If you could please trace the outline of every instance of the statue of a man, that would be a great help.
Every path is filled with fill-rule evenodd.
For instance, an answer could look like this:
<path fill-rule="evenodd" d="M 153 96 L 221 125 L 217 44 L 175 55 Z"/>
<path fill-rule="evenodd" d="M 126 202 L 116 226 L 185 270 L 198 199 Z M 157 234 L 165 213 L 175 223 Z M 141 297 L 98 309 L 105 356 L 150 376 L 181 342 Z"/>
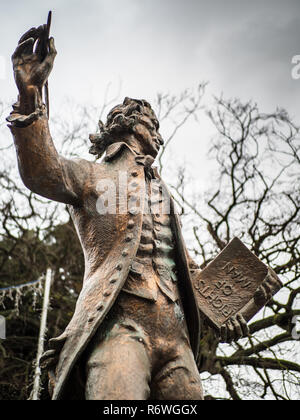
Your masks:
<path fill-rule="evenodd" d="M 50 390 L 53 399 L 67 399 L 109 400 L 127 399 L 140 400 L 155 399 L 202 400 L 203 394 L 200 377 L 196 364 L 200 340 L 200 318 L 193 287 L 190 270 L 196 266 L 188 255 L 182 236 L 180 223 L 170 194 L 152 165 L 163 142 L 159 130 L 159 123 L 149 103 L 144 100 L 126 99 L 109 113 L 106 124 L 100 126 L 100 133 L 91 137 L 91 153 L 104 157 L 100 163 L 80 159 L 68 160 L 57 153 L 49 131 L 47 110 L 42 100 L 42 91 L 52 69 L 56 53 L 53 37 L 49 41 L 48 54 L 43 59 L 40 54 L 39 41 L 45 30 L 43 26 L 28 31 L 21 39 L 12 59 L 19 98 L 8 120 L 15 143 L 20 173 L 24 183 L 30 190 L 46 198 L 67 204 L 82 245 L 85 259 L 85 271 L 83 285 L 72 320 L 60 337 L 50 340 L 49 356 L 56 357 L 57 364 L 50 372 Z M 240 315 L 232 321 L 227 335 L 228 341 L 239 339 L 249 332 L 244 319 Z M 108 196 L 106 186 L 113 186 Z"/>

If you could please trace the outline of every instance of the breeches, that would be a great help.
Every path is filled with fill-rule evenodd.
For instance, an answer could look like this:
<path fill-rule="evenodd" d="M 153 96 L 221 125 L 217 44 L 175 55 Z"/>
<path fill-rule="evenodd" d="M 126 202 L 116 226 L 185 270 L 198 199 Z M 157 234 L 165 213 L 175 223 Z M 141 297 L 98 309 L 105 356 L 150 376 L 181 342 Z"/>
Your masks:
<path fill-rule="evenodd" d="M 86 400 L 93 400 L 203 400 L 203 393 L 200 377 L 189 342 L 188 332 L 181 305 L 170 302 L 161 292 L 156 303 L 121 292 L 113 308 L 88 347 L 86 369 Z"/>

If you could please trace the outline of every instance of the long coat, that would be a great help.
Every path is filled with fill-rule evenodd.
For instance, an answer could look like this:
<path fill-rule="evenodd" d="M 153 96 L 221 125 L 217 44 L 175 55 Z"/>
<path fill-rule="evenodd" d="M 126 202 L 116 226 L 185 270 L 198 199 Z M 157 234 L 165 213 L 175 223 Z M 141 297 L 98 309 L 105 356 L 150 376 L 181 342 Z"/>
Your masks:
<path fill-rule="evenodd" d="M 43 116 L 26 128 L 11 127 L 16 145 L 20 173 L 25 184 L 33 191 L 48 198 L 68 204 L 71 215 L 83 248 L 85 260 L 85 271 L 82 289 L 77 302 L 74 314 L 64 333 L 58 338 L 51 340 L 52 346 L 61 350 L 55 377 L 52 399 L 62 399 L 64 389 L 74 366 L 115 302 L 128 276 L 132 260 L 136 255 L 142 231 L 143 207 L 145 192 L 145 174 L 143 166 L 138 164 L 132 151 L 122 142 L 111 145 L 107 151 L 106 158 L 99 164 L 80 159 L 76 160 L 67 160 L 57 154 L 51 138 L 46 117 Z M 179 274 L 179 290 L 182 298 L 192 349 L 196 358 L 198 353 L 200 338 L 199 315 L 188 264 L 188 258 L 182 235 L 178 216 L 174 210 L 174 204 L 171 198 L 171 220 L 177 253 L 177 266 Z M 141 201 L 140 210 L 113 211 L 109 214 L 100 214 L 97 205 L 102 194 L 100 181 L 106 180 L 116 187 L 117 208 L 122 201 L 124 191 L 119 186 L 120 173 L 127 174 L 128 189 L 138 194 Z M 129 192 L 128 199 L 133 196 Z"/>

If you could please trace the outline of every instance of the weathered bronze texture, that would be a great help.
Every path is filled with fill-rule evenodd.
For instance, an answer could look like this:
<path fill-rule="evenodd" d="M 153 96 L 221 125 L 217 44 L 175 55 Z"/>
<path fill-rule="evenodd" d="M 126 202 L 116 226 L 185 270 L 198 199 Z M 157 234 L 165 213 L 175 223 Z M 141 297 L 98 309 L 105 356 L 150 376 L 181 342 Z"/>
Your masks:
<path fill-rule="evenodd" d="M 268 302 L 263 300 L 258 303 L 254 298 L 256 292 L 263 283 L 268 275 L 269 271 L 268 267 L 257 258 L 238 238 L 234 238 L 212 263 L 211 263 L 202 271 L 194 272 L 193 281 L 199 308 L 206 316 L 214 327 L 220 329 L 232 317 L 241 312 L 247 322 Z M 282 287 L 279 278 L 273 272 L 274 281 L 277 281 L 277 288 L 272 289 L 274 294 Z"/>
<path fill-rule="evenodd" d="M 159 132 L 159 123 L 148 101 L 127 98 L 109 113 L 106 124 L 99 123 L 99 133 L 89 136 L 92 143 L 91 152 L 99 157 L 105 153 L 105 157 L 98 163 L 80 159 L 72 160 L 66 159 L 57 153 L 49 130 L 47 110 L 42 102 L 42 91 L 52 69 L 56 53 L 53 37 L 48 42 L 48 54 L 43 58 L 40 46 L 48 26 L 30 29 L 22 38 L 12 58 L 15 78 L 20 97 L 8 119 L 15 143 L 20 174 L 25 185 L 35 193 L 67 205 L 81 242 L 85 259 L 85 271 L 82 290 L 78 299 L 73 317 L 63 334 L 49 341 L 50 350 L 42 358 L 49 364 L 49 389 L 53 399 L 83 398 L 90 399 L 203 399 L 200 377 L 195 361 L 198 357 L 200 338 L 200 314 L 197 301 L 199 285 L 199 269 L 188 255 L 182 235 L 180 223 L 171 194 L 152 165 L 163 141 Z M 255 262 L 255 271 L 245 268 L 251 286 L 245 299 L 241 289 L 235 287 L 231 297 L 245 304 L 254 296 L 255 302 L 268 300 L 278 285 L 273 278 L 262 281 L 261 265 Z M 198 303 L 214 325 L 221 328 L 221 339 L 229 342 L 240 338 L 248 332 L 245 320 L 239 310 L 243 305 L 237 306 L 232 317 L 222 317 L 218 311 L 204 311 L 207 301 Z M 227 264 L 244 264 L 236 247 L 237 254 L 231 253 Z M 70 390 L 74 384 L 81 384 L 81 396 Z M 213 271 L 217 278 L 209 277 L 213 284 L 222 280 L 218 272 Z M 154 201 L 151 189 L 155 183 L 159 186 Z M 228 265 L 224 273 L 224 279 L 229 271 Z M 158 208 L 153 205 L 170 203 Z M 110 194 L 104 192 L 112 186 Z M 208 272 L 215 266 L 211 265 Z"/>

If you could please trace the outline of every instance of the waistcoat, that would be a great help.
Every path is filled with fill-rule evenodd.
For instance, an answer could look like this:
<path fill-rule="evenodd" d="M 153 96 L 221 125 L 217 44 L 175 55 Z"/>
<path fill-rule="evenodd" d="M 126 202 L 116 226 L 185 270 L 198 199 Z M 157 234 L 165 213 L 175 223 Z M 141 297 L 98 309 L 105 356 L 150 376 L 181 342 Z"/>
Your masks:
<path fill-rule="evenodd" d="M 152 301 L 156 301 L 159 290 L 174 302 L 178 300 L 179 296 L 177 284 L 178 280 L 175 258 L 175 250 L 173 234 L 171 227 L 169 197 L 165 192 L 159 180 L 146 178 L 146 182 L 145 209 L 143 217 L 142 230 L 141 238 L 137 253 L 131 265 L 130 273 L 122 290 L 126 292 Z"/>

